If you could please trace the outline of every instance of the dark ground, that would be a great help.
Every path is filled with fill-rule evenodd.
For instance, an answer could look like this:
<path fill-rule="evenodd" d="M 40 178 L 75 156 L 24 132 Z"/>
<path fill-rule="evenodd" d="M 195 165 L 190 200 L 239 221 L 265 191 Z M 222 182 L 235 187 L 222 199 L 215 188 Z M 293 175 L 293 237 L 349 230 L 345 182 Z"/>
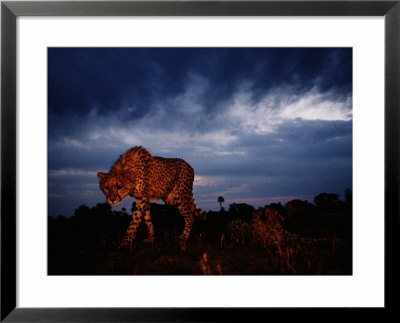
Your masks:
<path fill-rule="evenodd" d="M 144 225 L 140 227 L 134 247 L 131 251 L 119 250 L 118 246 L 130 221 L 130 216 L 125 212 L 113 212 L 108 204 L 98 204 L 92 208 L 84 206 L 79 207 L 71 218 L 60 217 L 48 219 L 48 275 L 55 275 L 258 275 L 352 275 L 352 248 L 351 205 L 341 202 L 326 206 L 320 204 L 316 207 L 312 204 L 299 200 L 290 202 L 284 206 L 277 204 L 269 206 L 277 210 L 283 219 L 282 226 L 270 227 L 271 221 L 265 218 L 254 222 L 253 208 L 245 204 L 232 204 L 228 211 L 208 212 L 206 221 L 196 220 L 185 252 L 180 251 L 176 239 L 183 227 L 183 220 L 175 208 L 165 205 L 151 204 L 152 218 L 156 233 L 155 243 L 151 246 L 142 242 L 146 237 Z M 275 241 L 275 236 L 279 236 L 279 242 Z"/>

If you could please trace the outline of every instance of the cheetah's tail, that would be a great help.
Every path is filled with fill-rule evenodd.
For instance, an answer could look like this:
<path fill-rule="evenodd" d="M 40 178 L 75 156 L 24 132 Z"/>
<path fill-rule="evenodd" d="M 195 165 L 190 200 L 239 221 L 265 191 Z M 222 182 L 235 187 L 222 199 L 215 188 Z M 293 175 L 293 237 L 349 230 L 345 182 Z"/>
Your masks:
<path fill-rule="evenodd" d="M 190 209 L 191 209 L 192 214 L 198 218 L 203 221 L 206 221 L 206 212 L 205 212 L 198 208 L 195 201 L 193 197 L 189 200 L 189 204 L 191 205 Z"/>
<path fill-rule="evenodd" d="M 200 219 L 200 220 L 205 221 L 206 221 L 206 212 L 205 212 L 198 208 L 196 208 L 194 212 L 194 215 Z"/>

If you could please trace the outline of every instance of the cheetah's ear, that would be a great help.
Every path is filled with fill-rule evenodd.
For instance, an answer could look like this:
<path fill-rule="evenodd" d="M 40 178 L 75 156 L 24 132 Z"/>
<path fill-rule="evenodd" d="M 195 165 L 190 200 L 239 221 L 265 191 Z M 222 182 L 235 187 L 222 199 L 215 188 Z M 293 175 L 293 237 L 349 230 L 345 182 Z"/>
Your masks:
<path fill-rule="evenodd" d="M 101 182 L 107 175 L 107 174 L 102 172 L 98 172 L 97 175 Z"/>

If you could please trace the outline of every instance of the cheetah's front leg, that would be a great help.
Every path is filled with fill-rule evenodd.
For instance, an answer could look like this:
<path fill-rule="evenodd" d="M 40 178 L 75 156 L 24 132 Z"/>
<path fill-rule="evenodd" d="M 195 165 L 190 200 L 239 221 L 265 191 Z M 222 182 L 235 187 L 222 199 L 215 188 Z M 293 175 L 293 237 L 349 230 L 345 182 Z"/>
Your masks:
<path fill-rule="evenodd" d="M 149 206 L 149 202 L 145 199 L 137 199 L 136 206 L 136 208 L 132 216 L 132 219 L 127 230 L 124 238 L 120 246 L 120 248 L 126 248 L 130 249 L 136 236 L 137 231 L 145 213 L 149 210 L 150 210 Z"/>

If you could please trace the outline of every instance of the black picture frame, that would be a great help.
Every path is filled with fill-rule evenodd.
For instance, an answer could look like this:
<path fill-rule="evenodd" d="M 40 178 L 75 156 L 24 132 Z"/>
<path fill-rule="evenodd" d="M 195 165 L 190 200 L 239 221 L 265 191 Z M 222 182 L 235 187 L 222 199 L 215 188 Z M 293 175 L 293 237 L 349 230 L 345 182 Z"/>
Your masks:
<path fill-rule="evenodd" d="M 396 263 L 398 259 L 399 233 L 399 152 L 400 68 L 400 0 L 390 1 L 383 0 L 377 1 L 265 1 L 72 1 L 1 1 L 1 8 L 1 319 L 5 322 L 84 322 L 88 321 L 111 322 L 133 322 L 151 321 L 155 322 L 178 321 L 182 322 L 191 321 L 201 322 L 242 321 L 247 317 L 246 321 L 260 317 L 265 317 L 265 310 L 278 311 L 287 310 L 298 311 L 296 321 L 300 319 L 304 312 L 299 309 L 211 308 L 66 308 L 59 309 L 41 308 L 16 308 L 17 291 L 16 286 L 16 162 L 16 137 L 17 133 L 16 116 L 16 45 L 17 41 L 16 20 L 18 16 L 383 16 L 385 20 L 385 305 L 382 309 L 376 308 L 374 312 L 368 311 L 370 318 L 373 312 L 382 320 L 382 315 L 396 310 L 396 296 L 398 292 L 399 282 Z M 333 309 L 325 309 L 330 315 L 335 315 Z"/>

